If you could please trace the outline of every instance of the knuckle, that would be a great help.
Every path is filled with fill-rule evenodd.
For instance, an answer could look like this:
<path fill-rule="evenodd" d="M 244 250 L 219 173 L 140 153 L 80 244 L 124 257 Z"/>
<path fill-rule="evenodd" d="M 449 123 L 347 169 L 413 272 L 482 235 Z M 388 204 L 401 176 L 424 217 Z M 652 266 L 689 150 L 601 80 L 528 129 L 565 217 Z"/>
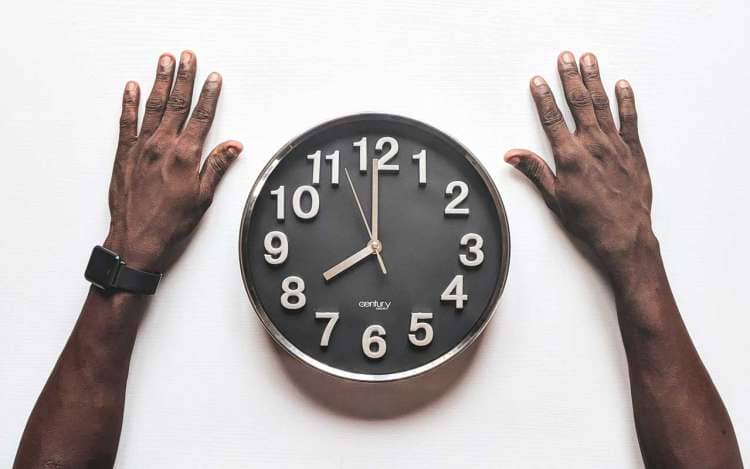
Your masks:
<path fill-rule="evenodd" d="M 585 81 L 599 81 L 601 77 L 600 78 L 600 73 L 598 67 L 593 66 L 589 67 L 585 67 L 582 71 L 582 75 Z"/>
<path fill-rule="evenodd" d="M 128 114 L 129 115 L 122 115 L 119 121 L 119 127 L 121 130 L 124 129 L 129 129 L 134 126 L 135 122 L 135 120 L 132 115 Z"/>
<path fill-rule="evenodd" d="M 579 74 L 577 68 L 574 66 L 565 65 L 560 71 L 560 73 L 561 77 L 565 80 L 569 80 L 579 78 Z"/>
<path fill-rule="evenodd" d="M 224 157 L 220 155 L 216 155 L 208 159 L 209 166 L 216 174 L 220 176 L 224 174 L 228 170 L 229 162 Z"/>
<path fill-rule="evenodd" d="M 157 138 L 149 140 L 145 146 L 143 151 L 143 155 L 147 160 L 154 161 L 162 157 L 166 153 L 167 149 L 167 145 L 165 144 Z"/>
<path fill-rule="evenodd" d="M 198 105 L 193 111 L 192 118 L 197 121 L 202 123 L 206 123 L 211 121 L 213 113 L 209 107 L 205 105 Z"/>
<path fill-rule="evenodd" d="M 167 105 L 167 109 L 174 112 L 179 113 L 184 113 L 188 111 L 189 106 L 189 102 L 184 96 L 175 93 L 170 96 Z"/>
<path fill-rule="evenodd" d="M 620 111 L 620 116 L 623 122 L 634 123 L 637 121 L 637 114 L 634 107 L 623 107 Z"/>
<path fill-rule="evenodd" d="M 119 143 L 122 145 L 126 146 L 130 146 L 134 145 L 137 141 L 137 137 L 134 135 L 123 133 L 121 133 L 119 137 Z"/>
<path fill-rule="evenodd" d="M 145 112 L 151 114 L 163 114 L 165 106 L 164 102 L 161 98 L 152 95 L 148 99 L 145 105 Z"/>
<path fill-rule="evenodd" d="M 555 127 L 561 124 L 563 120 L 562 114 L 560 112 L 556 107 L 548 109 L 545 109 L 541 115 L 541 122 L 544 127 L 548 128 Z"/>
<path fill-rule="evenodd" d="M 569 91 L 568 96 L 568 100 L 572 109 L 582 109 L 591 106 L 592 102 L 592 99 L 589 93 L 585 88 L 581 87 L 575 87 Z"/>
<path fill-rule="evenodd" d="M 539 182 L 541 180 L 543 169 L 541 164 L 535 160 L 529 159 L 523 159 L 519 164 L 519 169 L 530 179 L 535 182 Z"/>
<path fill-rule="evenodd" d="M 165 70 L 160 69 L 156 74 L 155 81 L 158 83 L 168 83 L 171 79 L 172 75 Z"/>
<path fill-rule="evenodd" d="M 607 94 L 598 89 L 594 91 L 590 91 L 591 100 L 595 109 L 600 110 L 609 110 L 609 100 Z"/>
<path fill-rule="evenodd" d="M 192 77 L 192 70 L 188 67 L 181 66 L 178 70 L 177 75 L 177 79 L 181 81 L 185 81 L 191 79 Z"/>
<path fill-rule="evenodd" d="M 135 94 L 133 93 L 128 93 L 124 94 L 122 103 L 124 108 L 132 108 L 136 106 L 137 106 L 137 99 Z"/>

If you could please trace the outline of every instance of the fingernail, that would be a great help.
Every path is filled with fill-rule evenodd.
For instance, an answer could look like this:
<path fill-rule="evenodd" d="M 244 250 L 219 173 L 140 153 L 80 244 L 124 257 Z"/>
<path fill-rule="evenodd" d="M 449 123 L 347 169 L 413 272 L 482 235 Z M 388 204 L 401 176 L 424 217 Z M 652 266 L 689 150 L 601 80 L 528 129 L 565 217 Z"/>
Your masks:
<path fill-rule="evenodd" d="M 133 81 L 128 81 L 126 84 L 126 88 L 125 86 L 126 91 L 131 92 L 131 93 L 135 91 L 137 87 L 137 83 Z"/>
<path fill-rule="evenodd" d="M 221 81 L 221 76 L 219 73 L 213 72 L 207 77 L 206 83 L 210 88 L 214 88 L 218 87 Z"/>
<path fill-rule="evenodd" d="M 159 60 L 159 64 L 162 68 L 166 68 L 170 66 L 173 60 L 171 55 L 164 53 L 166 54 L 162 54 Z"/>
<path fill-rule="evenodd" d="M 575 60 L 575 58 L 572 53 L 568 52 L 564 52 L 561 57 L 561 61 L 566 64 L 574 64 Z"/>
<path fill-rule="evenodd" d="M 242 152 L 243 148 L 242 144 L 238 142 L 237 144 L 234 144 L 228 147 L 228 151 L 233 157 L 237 157 Z"/>
<path fill-rule="evenodd" d="M 629 82 L 623 79 L 624 80 L 619 80 L 617 83 L 617 87 L 624 90 L 630 88 L 630 86 Z"/>
<path fill-rule="evenodd" d="M 533 85 L 536 86 L 541 86 L 546 85 L 546 81 L 540 76 L 535 76 L 532 80 Z"/>
<path fill-rule="evenodd" d="M 189 63 L 192 59 L 193 58 L 193 54 L 189 51 L 183 51 L 180 57 L 180 61 L 181 65 L 185 65 Z"/>
<path fill-rule="evenodd" d="M 516 156 L 513 156 L 506 159 L 506 163 L 510 164 L 511 166 L 516 167 L 520 162 L 520 158 Z"/>
<path fill-rule="evenodd" d="M 591 67 L 596 65 L 596 59 L 594 55 L 589 53 L 588 53 L 583 56 L 582 61 L 583 65 Z"/>

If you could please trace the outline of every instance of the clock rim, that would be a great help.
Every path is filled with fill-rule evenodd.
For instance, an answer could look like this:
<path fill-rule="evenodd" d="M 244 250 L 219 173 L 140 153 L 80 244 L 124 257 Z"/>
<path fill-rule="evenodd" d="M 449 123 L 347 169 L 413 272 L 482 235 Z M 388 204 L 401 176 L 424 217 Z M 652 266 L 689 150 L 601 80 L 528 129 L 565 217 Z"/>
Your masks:
<path fill-rule="evenodd" d="M 469 348 L 483 332 L 494 315 L 507 282 L 510 260 L 510 234 L 506 211 L 501 197 L 494 182 L 481 162 L 458 140 L 438 129 L 421 121 L 395 114 L 367 112 L 342 116 L 325 121 L 303 132 L 290 140 L 279 149 L 265 166 L 254 183 L 243 209 L 239 233 L 239 264 L 244 286 L 251 304 L 264 327 L 278 345 L 293 357 L 319 371 L 337 378 L 361 382 L 386 382 L 399 381 L 427 373 L 448 362 Z M 327 364 L 308 355 L 288 339 L 275 325 L 261 304 L 257 293 L 246 277 L 243 256 L 243 239 L 246 223 L 251 223 L 253 210 L 266 182 L 279 163 L 295 148 L 310 135 L 321 131 L 329 127 L 362 120 L 378 120 L 391 121 L 417 127 L 453 144 L 463 151 L 464 157 L 476 170 L 489 190 L 500 223 L 501 241 L 501 265 L 500 280 L 496 285 L 488 304 L 468 333 L 451 349 L 429 362 L 414 368 L 393 373 L 381 374 L 358 373 L 344 370 Z"/>

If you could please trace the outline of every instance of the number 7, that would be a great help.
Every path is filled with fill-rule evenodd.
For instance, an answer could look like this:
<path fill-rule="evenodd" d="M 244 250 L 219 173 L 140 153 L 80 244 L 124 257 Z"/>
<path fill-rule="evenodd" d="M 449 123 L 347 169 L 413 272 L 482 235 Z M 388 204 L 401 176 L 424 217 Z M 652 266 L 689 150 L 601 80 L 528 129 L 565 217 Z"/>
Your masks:
<path fill-rule="evenodd" d="M 316 312 L 315 315 L 316 319 L 327 319 L 328 321 L 325 327 L 321 338 L 320 345 L 322 347 L 328 347 L 331 335 L 334 328 L 339 318 L 339 312 Z"/>

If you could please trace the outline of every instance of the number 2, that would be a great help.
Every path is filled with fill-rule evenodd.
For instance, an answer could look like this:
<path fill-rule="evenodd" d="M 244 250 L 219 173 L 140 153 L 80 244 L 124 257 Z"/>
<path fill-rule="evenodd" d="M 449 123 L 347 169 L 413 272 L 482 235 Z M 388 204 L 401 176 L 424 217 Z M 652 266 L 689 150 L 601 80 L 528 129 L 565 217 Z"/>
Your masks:
<path fill-rule="evenodd" d="M 468 185 L 462 181 L 452 181 L 447 186 L 445 192 L 445 196 L 453 197 L 454 190 L 458 188 L 458 195 L 447 204 L 444 211 L 445 215 L 469 215 L 470 212 L 468 208 L 456 208 L 461 203 L 468 197 L 469 191 Z"/>

